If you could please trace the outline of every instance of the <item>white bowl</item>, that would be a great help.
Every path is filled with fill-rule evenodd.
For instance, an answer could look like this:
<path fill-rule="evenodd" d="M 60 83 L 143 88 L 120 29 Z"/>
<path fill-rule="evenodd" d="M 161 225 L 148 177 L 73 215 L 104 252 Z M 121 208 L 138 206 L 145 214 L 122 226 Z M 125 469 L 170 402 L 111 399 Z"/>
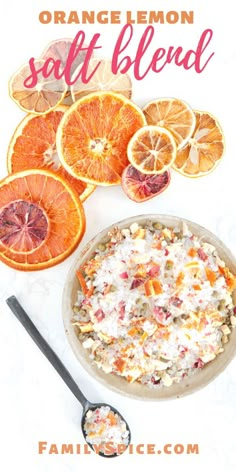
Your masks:
<path fill-rule="evenodd" d="M 76 271 L 86 260 L 90 259 L 97 245 L 107 239 L 107 235 L 108 231 L 115 227 L 124 228 L 128 227 L 135 222 L 142 224 L 152 221 L 156 221 L 170 227 L 180 227 L 184 221 L 190 230 L 197 236 L 202 238 L 216 247 L 219 255 L 232 272 L 236 274 L 236 260 L 227 247 L 212 233 L 197 224 L 190 221 L 172 216 L 150 214 L 152 215 L 143 215 L 125 219 L 105 229 L 94 237 L 86 246 L 79 255 L 69 272 L 65 285 L 63 297 L 63 317 L 66 334 L 70 344 L 79 362 L 93 378 L 100 382 L 108 388 L 122 395 L 141 400 L 151 401 L 178 398 L 191 393 L 204 387 L 222 372 L 227 366 L 236 354 L 236 329 L 231 333 L 229 342 L 225 346 L 224 352 L 217 356 L 214 360 L 207 364 L 194 375 L 183 379 L 180 383 L 176 383 L 169 387 L 162 387 L 156 390 L 137 383 L 130 384 L 122 377 L 105 373 L 94 364 L 92 362 L 77 336 L 76 329 L 72 324 L 73 312 L 73 307 L 77 297 L 77 291 L 79 288 L 79 283 L 76 275 Z M 234 292 L 234 300 L 236 293 Z"/>

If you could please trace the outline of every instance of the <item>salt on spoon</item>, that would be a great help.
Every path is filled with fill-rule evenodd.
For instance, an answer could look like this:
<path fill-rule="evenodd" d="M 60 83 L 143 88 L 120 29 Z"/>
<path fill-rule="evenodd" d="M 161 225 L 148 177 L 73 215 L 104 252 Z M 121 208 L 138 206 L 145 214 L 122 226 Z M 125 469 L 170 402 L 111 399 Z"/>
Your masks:
<path fill-rule="evenodd" d="M 102 403 L 91 403 L 84 395 L 64 365 L 37 329 L 15 296 L 11 296 L 6 301 L 6 303 L 34 341 L 41 351 L 53 366 L 80 403 L 83 408 L 83 413 L 81 422 L 81 426 L 84 437 L 91 449 L 101 456 L 105 458 L 116 457 L 123 453 L 127 448 L 131 439 L 131 435 L 129 427 L 126 421 L 120 413 L 113 407 L 108 404 Z"/>

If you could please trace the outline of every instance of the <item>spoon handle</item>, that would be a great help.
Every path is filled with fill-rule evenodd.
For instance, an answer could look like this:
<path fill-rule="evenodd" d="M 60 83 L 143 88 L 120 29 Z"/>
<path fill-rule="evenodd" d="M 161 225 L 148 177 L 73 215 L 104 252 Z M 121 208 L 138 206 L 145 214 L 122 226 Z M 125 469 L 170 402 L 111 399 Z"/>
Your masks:
<path fill-rule="evenodd" d="M 15 296 L 11 296 L 5 301 L 11 310 L 23 326 L 34 341 L 41 351 L 53 366 L 75 396 L 82 405 L 85 410 L 89 404 L 89 401 L 85 397 L 72 377 L 66 368 L 53 350 L 42 336 L 33 323 L 20 304 Z"/>

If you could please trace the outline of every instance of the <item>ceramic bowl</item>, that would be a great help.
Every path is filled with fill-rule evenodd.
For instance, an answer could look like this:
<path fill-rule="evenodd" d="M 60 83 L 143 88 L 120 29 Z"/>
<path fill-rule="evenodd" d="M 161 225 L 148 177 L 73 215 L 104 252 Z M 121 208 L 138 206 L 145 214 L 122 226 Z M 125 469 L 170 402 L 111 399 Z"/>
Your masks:
<path fill-rule="evenodd" d="M 183 379 L 180 383 L 158 389 L 151 389 L 136 382 L 129 384 L 123 377 L 105 373 L 94 364 L 92 362 L 87 352 L 82 345 L 76 334 L 76 328 L 72 323 L 73 313 L 72 309 L 77 297 L 77 291 L 79 288 L 79 284 L 76 274 L 76 270 L 87 260 L 91 258 L 94 251 L 98 244 L 106 240 L 108 231 L 115 227 L 124 228 L 128 227 L 135 222 L 145 225 L 148 221 L 159 222 L 166 226 L 173 227 L 181 227 L 184 221 L 190 230 L 197 236 L 201 238 L 215 246 L 219 255 L 232 272 L 236 274 L 236 260 L 233 255 L 229 250 L 216 236 L 206 229 L 193 222 L 173 216 L 152 214 L 132 217 L 121 221 L 103 230 L 92 239 L 81 252 L 69 272 L 65 285 L 63 297 L 63 317 L 66 334 L 70 344 L 79 362 L 91 376 L 108 388 L 122 395 L 140 400 L 153 401 L 157 401 L 180 397 L 194 392 L 202 388 L 218 376 L 227 366 L 236 354 L 236 329 L 230 334 L 230 340 L 225 346 L 225 350 L 212 361 L 194 375 Z M 235 293 L 233 293 L 234 299 L 236 299 Z"/>

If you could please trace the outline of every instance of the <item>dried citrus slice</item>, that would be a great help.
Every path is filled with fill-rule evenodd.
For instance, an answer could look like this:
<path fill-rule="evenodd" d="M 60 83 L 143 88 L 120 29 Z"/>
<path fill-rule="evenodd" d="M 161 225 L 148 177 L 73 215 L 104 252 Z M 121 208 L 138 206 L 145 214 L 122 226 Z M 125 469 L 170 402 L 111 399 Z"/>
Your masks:
<path fill-rule="evenodd" d="M 127 150 L 129 162 L 139 171 L 146 174 L 160 174 L 167 170 L 173 163 L 176 157 L 176 146 L 175 141 L 171 133 L 167 130 L 163 128 L 149 125 L 138 130 L 129 141 Z"/>
<path fill-rule="evenodd" d="M 68 108 L 64 106 L 59 106 L 58 108 L 44 115 L 38 115 L 28 114 L 17 127 L 12 138 L 8 149 L 7 162 L 9 173 L 14 173 L 20 171 L 31 169 L 43 169 L 52 171 L 62 177 L 71 184 L 83 202 L 95 189 L 95 186 L 87 184 L 69 174 L 62 166 L 57 153 L 56 146 L 56 134 L 58 126 L 64 113 Z"/>
<path fill-rule="evenodd" d="M 69 52 L 72 44 L 74 40 L 73 38 L 60 38 L 50 42 L 46 47 L 43 52 L 41 58 L 45 60 L 51 58 L 55 60 L 60 60 L 62 68 L 64 68 L 66 64 Z M 75 57 L 71 66 L 71 77 L 80 64 L 83 63 L 86 55 L 86 50 L 80 50 Z M 85 48 L 85 46 L 82 47 Z"/>
<path fill-rule="evenodd" d="M 80 80 L 76 81 L 74 85 L 71 86 L 71 91 L 73 102 L 88 94 L 93 93 L 99 91 L 111 91 L 123 94 L 126 98 L 131 98 L 132 94 L 132 83 L 130 78 L 127 73 L 123 74 L 119 73 L 113 75 L 112 68 L 112 61 L 105 59 L 94 58 L 90 60 L 87 72 L 88 77 L 92 74 L 95 69 L 96 71 L 87 84 L 84 83 Z M 75 75 L 79 72 L 76 70 Z"/>
<path fill-rule="evenodd" d="M 57 147 L 59 156 L 64 167 L 74 176 L 86 182 L 97 185 L 115 185 L 120 183 L 123 170 L 128 165 L 127 152 L 127 144 L 134 133 L 141 127 L 147 123 L 141 110 L 133 103 L 122 95 L 109 92 L 98 92 L 82 98 L 69 108 L 64 115 L 58 128 L 57 137 Z"/>
<path fill-rule="evenodd" d="M 160 98 L 147 104 L 143 110 L 144 114 L 149 125 L 154 125 L 166 128 L 167 130 L 171 132 L 176 142 L 177 149 L 184 147 L 193 133 L 196 121 L 194 113 L 188 104 L 181 100 L 174 98 Z"/>
<path fill-rule="evenodd" d="M 9 93 L 11 97 L 17 104 L 20 108 L 27 112 L 31 112 L 37 114 L 42 114 L 47 113 L 58 106 L 63 100 L 67 91 L 67 86 L 64 78 L 58 79 L 56 80 L 52 71 L 47 78 L 43 78 L 42 72 L 38 72 L 38 81 L 37 85 L 31 88 L 25 87 L 24 83 L 27 78 L 31 76 L 29 64 L 25 64 L 11 77 L 9 84 Z M 35 69 L 38 70 L 43 67 L 45 61 L 41 59 L 35 61 Z"/>
<path fill-rule="evenodd" d="M 0 211 L 0 238 L 2 245 L 14 252 L 24 254 L 32 252 L 41 246 L 47 238 L 49 230 L 49 223 L 47 215 L 39 205 L 23 200 L 17 200 L 8 204 L 2 209 Z M 23 222 L 23 221 L 25 221 L 25 226 Z"/>
<path fill-rule="evenodd" d="M 10 175 L 0 182 L 0 259 L 8 265 L 16 269 L 26 271 L 44 269 L 55 265 L 68 257 L 77 246 L 82 238 L 85 230 L 85 218 L 82 204 L 72 188 L 60 177 L 48 171 L 42 170 L 30 170 Z"/>
<path fill-rule="evenodd" d="M 122 187 L 127 196 L 132 200 L 136 202 L 141 202 L 146 201 L 158 195 L 164 191 L 169 186 L 170 182 L 170 172 L 166 170 L 163 174 L 151 175 L 143 174 L 130 164 L 124 171 L 122 175 Z"/>
<path fill-rule="evenodd" d="M 44 50 L 41 56 L 41 58 L 45 60 L 51 58 L 53 58 L 55 61 L 60 60 L 62 69 L 64 69 L 67 61 L 68 56 L 72 43 L 74 39 L 70 38 L 60 38 L 62 39 L 57 39 L 49 43 Z M 73 61 L 71 65 L 70 73 L 71 79 L 77 67 L 83 63 L 86 55 L 86 50 L 80 50 L 77 54 Z M 63 102 L 65 104 L 72 105 L 73 101 L 71 97 L 71 87 L 68 85 L 66 95 Z M 85 48 L 85 46 L 82 47 Z"/>
<path fill-rule="evenodd" d="M 189 142 L 185 147 L 185 148 L 177 152 L 176 160 L 173 165 L 173 168 L 188 177 L 200 177 L 206 175 L 212 171 L 221 160 L 224 152 L 224 138 L 222 129 L 214 116 L 207 112 L 195 111 L 196 121 L 195 129 Z"/>

